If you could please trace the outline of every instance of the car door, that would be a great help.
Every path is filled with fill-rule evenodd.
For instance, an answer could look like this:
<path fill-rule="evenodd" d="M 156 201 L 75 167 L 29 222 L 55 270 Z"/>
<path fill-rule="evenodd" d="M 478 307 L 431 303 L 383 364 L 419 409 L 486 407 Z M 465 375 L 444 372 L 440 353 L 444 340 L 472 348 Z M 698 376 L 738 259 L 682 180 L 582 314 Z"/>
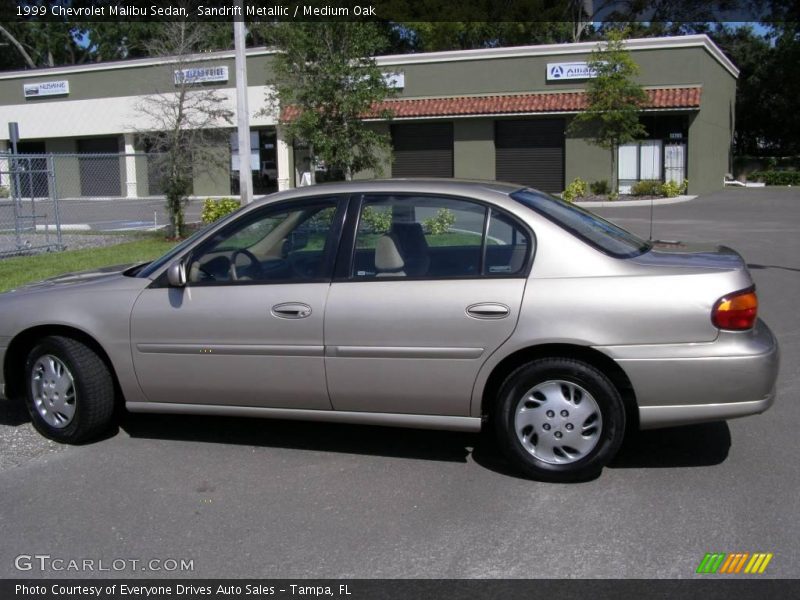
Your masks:
<path fill-rule="evenodd" d="M 351 206 L 349 222 L 358 221 L 342 245 L 353 250 L 342 254 L 326 306 L 326 367 L 329 392 L 334 409 L 341 410 L 436 415 L 469 416 L 471 391 L 481 364 L 514 332 L 532 252 L 532 233 L 508 215 L 481 203 L 462 198 L 379 194 L 365 196 Z"/>
<path fill-rule="evenodd" d="M 138 381 L 148 401 L 164 403 L 247 406 L 279 408 L 331 409 L 326 387 L 323 351 L 323 319 L 333 262 L 345 209 L 343 201 L 336 197 L 323 197 L 301 202 L 290 201 L 247 212 L 187 253 L 183 260 L 187 275 L 186 287 L 169 287 L 164 275 L 140 295 L 133 308 L 131 320 L 132 353 Z"/>

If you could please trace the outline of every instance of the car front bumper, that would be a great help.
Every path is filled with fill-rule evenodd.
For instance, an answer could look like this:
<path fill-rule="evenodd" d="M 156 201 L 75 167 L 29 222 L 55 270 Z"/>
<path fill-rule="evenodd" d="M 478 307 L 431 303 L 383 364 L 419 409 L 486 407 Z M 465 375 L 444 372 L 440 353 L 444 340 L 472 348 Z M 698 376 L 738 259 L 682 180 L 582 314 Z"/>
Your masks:
<path fill-rule="evenodd" d="M 715 341 L 707 343 L 613 346 L 596 348 L 615 360 L 626 373 L 631 381 L 639 408 L 639 424 L 642 429 L 647 429 L 729 419 L 761 413 L 771 406 L 775 398 L 775 385 L 779 368 L 779 350 L 777 340 L 764 322 L 759 320 L 753 330 L 742 332 L 721 332 Z"/>

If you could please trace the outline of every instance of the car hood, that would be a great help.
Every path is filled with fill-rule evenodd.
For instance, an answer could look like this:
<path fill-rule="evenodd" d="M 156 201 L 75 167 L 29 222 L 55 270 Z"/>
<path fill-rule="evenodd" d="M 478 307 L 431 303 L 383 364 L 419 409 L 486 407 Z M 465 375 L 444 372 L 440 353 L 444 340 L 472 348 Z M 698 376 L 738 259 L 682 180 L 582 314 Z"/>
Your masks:
<path fill-rule="evenodd" d="M 673 242 L 655 241 L 650 251 L 631 260 L 636 264 L 646 267 L 703 271 L 713 270 L 734 271 L 746 268 L 745 261 L 736 251 L 726 246 L 707 244 L 689 244 L 682 242 Z"/>
<path fill-rule="evenodd" d="M 49 278 L 42 281 L 23 285 L 10 292 L 28 292 L 44 290 L 62 289 L 72 287 L 90 284 L 110 282 L 129 278 L 121 276 L 123 272 L 140 263 L 131 263 L 127 264 L 111 266 L 98 269 L 64 274 Z"/>

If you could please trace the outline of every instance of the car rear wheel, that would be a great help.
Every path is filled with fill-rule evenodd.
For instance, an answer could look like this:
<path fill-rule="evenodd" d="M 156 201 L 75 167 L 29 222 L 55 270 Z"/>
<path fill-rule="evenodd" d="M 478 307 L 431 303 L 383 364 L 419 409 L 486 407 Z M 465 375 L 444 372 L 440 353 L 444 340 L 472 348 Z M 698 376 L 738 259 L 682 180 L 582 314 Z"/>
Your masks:
<path fill-rule="evenodd" d="M 79 443 L 101 435 L 110 425 L 114 409 L 114 383 L 109 369 L 96 352 L 84 344 L 68 337 L 50 336 L 40 340 L 29 353 L 25 366 L 27 408 L 36 429 L 46 437 L 64 443 Z"/>
<path fill-rule="evenodd" d="M 522 471 L 535 479 L 564 482 L 582 480 L 595 476 L 613 457 L 621 445 L 625 428 L 625 412 L 620 394 L 610 380 L 593 366 L 578 360 L 557 358 L 535 360 L 519 368 L 510 374 L 500 388 L 495 425 L 499 443 L 507 457 Z"/>

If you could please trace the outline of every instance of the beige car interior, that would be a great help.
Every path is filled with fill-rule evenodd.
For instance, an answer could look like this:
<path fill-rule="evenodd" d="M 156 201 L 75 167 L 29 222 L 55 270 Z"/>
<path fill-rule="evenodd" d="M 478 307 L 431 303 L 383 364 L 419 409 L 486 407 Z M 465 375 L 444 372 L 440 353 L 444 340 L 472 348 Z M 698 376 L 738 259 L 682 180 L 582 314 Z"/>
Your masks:
<path fill-rule="evenodd" d="M 260 262 L 280 259 L 284 243 L 292 231 L 301 224 L 303 217 L 307 214 L 305 210 L 291 212 L 261 239 L 245 248 L 224 248 L 225 244 L 230 238 L 244 230 L 239 229 L 230 236 L 220 241 L 210 250 L 192 261 L 188 273 L 188 281 L 195 282 L 203 280 L 203 274 L 214 270 L 219 273 L 226 268 L 221 264 L 227 260 L 227 269 L 230 273 L 230 279 L 248 280 L 248 276 L 235 277 L 233 261 L 237 250 L 246 250 Z M 259 222 L 257 221 L 244 228 L 251 227 Z M 212 269 L 215 264 L 220 265 L 216 269 Z M 222 245 L 223 249 L 217 250 Z"/>
<path fill-rule="evenodd" d="M 405 263 L 399 251 L 396 243 L 394 239 L 391 235 L 384 235 L 376 242 L 375 257 L 375 266 L 377 273 L 377 277 L 397 277 L 406 275 L 404 269 Z"/>

